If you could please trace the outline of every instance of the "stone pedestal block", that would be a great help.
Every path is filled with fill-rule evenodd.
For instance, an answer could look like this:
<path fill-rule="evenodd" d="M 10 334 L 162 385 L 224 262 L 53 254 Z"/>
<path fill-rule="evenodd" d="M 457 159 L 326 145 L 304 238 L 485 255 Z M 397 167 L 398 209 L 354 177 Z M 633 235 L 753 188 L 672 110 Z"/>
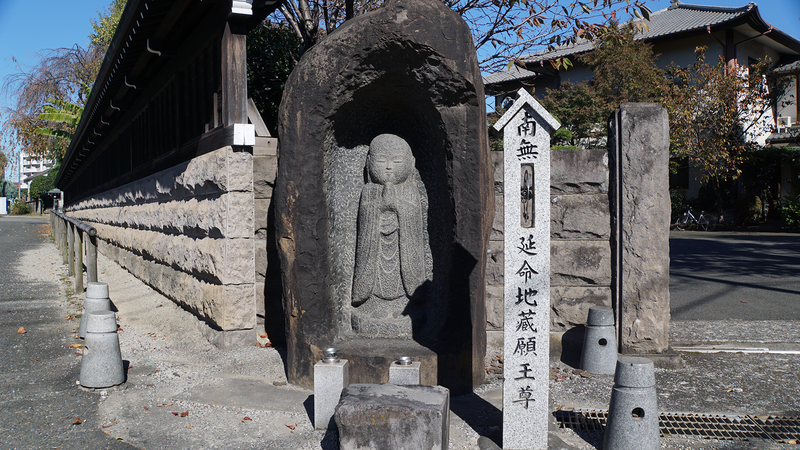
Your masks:
<path fill-rule="evenodd" d="M 433 351 L 412 340 L 404 339 L 354 338 L 356 339 L 338 339 L 333 343 L 339 350 L 340 357 L 351 361 L 350 376 L 351 382 L 365 384 L 375 380 L 379 383 L 389 383 L 389 368 L 399 355 L 412 357 L 415 361 L 420 363 L 420 383 L 426 385 L 437 385 L 439 365 L 446 364 L 446 360 L 442 359 Z"/>
<path fill-rule="evenodd" d="M 396 385 L 420 385 L 420 362 L 412 362 L 405 364 L 399 360 L 391 363 L 389 370 L 389 383 Z"/>
<path fill-rule="evenodd" d="M 344 450 L 389 449 L 425 450 L 430 449 L 447 449 L 449 441 L 449 390 L 440 386 L 409 386 L 354 384 L 345 389 L 340 402 L 336 409 L 335 419 L 339 434 L 339 449 Z"/>
<path fill-rule="evenodd" d="M 349 384 L 349 364 L 347 360 L 340 360 L 333 362 L 319 361 L 314 367 L 314 423 L 315 429 L 321 430 L 326 429 L 331 429 L 335 427 L 333 419 L 336 407 L 340 400 L 342 392 Z"/>

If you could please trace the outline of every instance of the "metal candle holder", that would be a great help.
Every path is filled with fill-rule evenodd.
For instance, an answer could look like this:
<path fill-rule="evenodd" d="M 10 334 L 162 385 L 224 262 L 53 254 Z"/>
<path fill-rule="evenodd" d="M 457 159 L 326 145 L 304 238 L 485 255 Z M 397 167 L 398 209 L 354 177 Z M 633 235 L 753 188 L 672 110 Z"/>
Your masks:
<path fill-rule="evenodd" d="M 324 356 L 323 361 L 326 364 L 335 364 L 341 362 L 337 354 L 340 350 L 336 348 L 331 347 L 324 349 L 325 358 Z"/>

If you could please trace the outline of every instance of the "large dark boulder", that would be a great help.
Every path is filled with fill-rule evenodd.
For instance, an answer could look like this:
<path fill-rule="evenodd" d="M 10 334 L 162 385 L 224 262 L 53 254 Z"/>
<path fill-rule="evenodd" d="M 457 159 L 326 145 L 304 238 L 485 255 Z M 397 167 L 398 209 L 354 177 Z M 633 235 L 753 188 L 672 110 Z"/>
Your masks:
<path fill-rule="evenodd" d="M 485 344 L 484 276 L 486 249 L 494 210 L 482 81 L 469 29 L 461 17 L 436 0 L 396 0 L 375 11 L 350 20 L 312 48 L 301 59 L 286 84 L 279 114 L 280 151 L 275 192 L 277 240 L 281 261 L 288 350 L 287 365 L 289 382 L 310 386 L 313 368 L 326 346 L 338 345 L 341 356 L 351 361 L 351 382 L 378 383 L 388 381 L 388 362 L 399 356 L 416 356 L 423 362 L 422 377 L 448 387 L 455 393 L 470 391 L 483 381 Z M 410 145 L 415 160 L 414 173 L 424 211 L 424 237 L 430 258 L 428 281 L 403 313 L 415 323 L 412 335 L 387 336 L 388 330 L 375 340 L 354 330 L 352 293 L 360 195 L 369 178 L 364 164 L 371 140 L 384 132 L 400 136 Z"/>

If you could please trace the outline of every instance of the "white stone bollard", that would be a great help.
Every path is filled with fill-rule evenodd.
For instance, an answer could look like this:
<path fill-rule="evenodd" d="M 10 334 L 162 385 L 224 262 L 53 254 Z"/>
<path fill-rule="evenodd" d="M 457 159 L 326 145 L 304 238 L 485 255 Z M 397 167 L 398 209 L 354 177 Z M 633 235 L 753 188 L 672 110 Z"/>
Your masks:
<path fill-rule="evenodd" d="M 614 374 L 617 362 L 617 348 L 616 333 L 614 325 L 614 314 L 612 308 L 592 307 L 589 311 L 582 352 L 580 367 L 587 372 L 594 374 Z"/>
<path fill-rule="evenodd" d="M 117 325 L 115 313 L 111 311 L 88 312 L 86 336 L 83 348 L 83 354 L 81 363 L 80 380 L 80 385 L 89 388 L 106 388 L 121 384 L 125 381 L 125 376 L 117 332 Z"/>
<path fill-rule="evenodd" d="M 109 296 L 109 292 L 107 283 L 97 282 L 89 282 L 86 289 L 84 305 L 79 328 L 78 336 L 85 339 L 86 335 L 87 321 L 88 313 L 94 312 L 111 311 L 111 306 Z"/>
<path fill-rule="evenodd" d="M 338 349 L 334 348 L 328 348 L 324 350 L 326 356 L 314 366 L 314 425 L 316 430 L 335 429 L 333 418 L 336 407 L 339 402 L 343 389 L 349 385 L 349 370 L 348 361 L 337 357 Z"/>
<path fill-rule="evenodd" d="M 608 420 L 604 436 L 604 449 L 625 450 L 660 450 L 659 423 L 655 385 L 654 368 L 652 360 L 640 357 L 620 357 L 616 365 L 615 381 L 610 402 Z"/>
<path fill-rule="evenodd" d="M 399 358 L 390 365 L 389 372 L 389 383 L 400 386 L 401 385 L 420 385 L 420 371 L 421 363 L 413 361 L 413 357 L 404 356 Z"/>

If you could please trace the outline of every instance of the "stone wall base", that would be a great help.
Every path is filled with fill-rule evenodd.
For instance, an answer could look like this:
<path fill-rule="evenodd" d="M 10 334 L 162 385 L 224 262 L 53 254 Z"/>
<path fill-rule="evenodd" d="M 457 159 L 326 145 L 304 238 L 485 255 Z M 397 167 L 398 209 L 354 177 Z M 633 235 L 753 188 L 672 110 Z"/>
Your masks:
<path fill-rule="evenodd" d="M 248 285 L 234 286 L 243 290 L 242 294 L 237 296 L 235 290 L 224 290 L 225 286 L 213 285 L 154 261 L 145 259 L 140 255 L 102 240 L 98 240 L 98 251 L 117 263 L 138 278 L 176 303 L 197 316 L 201 319 L 205 337 L 214 345 L 220 348 L 227 348 L 246 345 L 251 346 L 256 344 L 255 316 L 253 295 L 247 295 Z M 245 306 L 248 311 L 238 322 L 238 329 L 222 331 L 213 328 L 207 324 L 208 306 L 221 296 L 227 296 L 230 303 L 236 304 L 234 297 L 238 297 L 238 303 Z M 251 291 L 253 285 L 249 285 Z"/>
<path fill-rule="evenodd" d="M 218 348 L 223 349 L 250 346 L 255 345 L 257 337 L 255 329 L 224 331 L 214 329 L 204 322 L 200 325 L 203 336 L 213 345 Z"/>

